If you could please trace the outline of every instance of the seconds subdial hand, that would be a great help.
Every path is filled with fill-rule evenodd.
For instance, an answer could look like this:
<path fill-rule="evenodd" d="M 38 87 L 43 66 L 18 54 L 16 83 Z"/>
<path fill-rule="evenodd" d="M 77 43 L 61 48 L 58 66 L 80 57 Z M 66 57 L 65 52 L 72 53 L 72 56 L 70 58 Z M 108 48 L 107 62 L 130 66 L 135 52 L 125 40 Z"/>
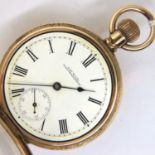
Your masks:
<path fill-rule="evenodd" d="M 34 110 L 34 114 L 36 114 L 36 109 L 37 105 L 36 100 L 36 89 L 34 87 L 34 100 L 33 104 Z"/>
<path fill-rule="evenodd" d="M 58 91 L 63 88 L 63 89 L 67 89 L 76 90 L 79 92 L 87 91 L 90 92 L 96 92 L 93 90 L 87 89 L 81 88 L 83 87 L 79 87 L 75 88 L 77 87 L 72 87 L 60 85 L 62 84 L 58 82 L 53 83 L 55 84 L 39 84 L 25 83 L 7 83 L 13 85 L 18 85 L 33 86 L 48 87 L 53 87 L 54 90 Z"/>

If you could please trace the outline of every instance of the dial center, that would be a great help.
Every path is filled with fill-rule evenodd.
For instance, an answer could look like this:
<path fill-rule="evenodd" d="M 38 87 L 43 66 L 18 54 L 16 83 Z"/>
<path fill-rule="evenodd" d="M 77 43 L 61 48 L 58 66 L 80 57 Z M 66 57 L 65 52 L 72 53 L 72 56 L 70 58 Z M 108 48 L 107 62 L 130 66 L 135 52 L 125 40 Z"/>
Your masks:
<path fill-rule="evenodd" d="M 33 104 L 34 107 L 37 107 L 37 103 L 35 101 Z"/>
<path fill-rule="evenodd" d="M 53 85 L 53 89 L 57 91 L 59 91 L 62 87 L 60 83 L 59 82 L 55 82 Z"/>

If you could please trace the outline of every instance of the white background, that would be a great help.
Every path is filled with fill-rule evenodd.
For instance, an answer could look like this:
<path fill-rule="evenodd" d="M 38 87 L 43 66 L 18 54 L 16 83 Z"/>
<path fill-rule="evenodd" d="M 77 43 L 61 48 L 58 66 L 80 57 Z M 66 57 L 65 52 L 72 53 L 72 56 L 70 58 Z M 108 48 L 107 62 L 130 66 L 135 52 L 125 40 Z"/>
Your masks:
<path fill-rule="evenodd" d="M 63 151 L 56 151 L 43 149 L 35 146 L 29 145 L 34 155 L 85 155 L 87 154 L 92 155 L 96 154 L 115 155 L 155 155 L 155 79 L 155 43 L 148 48 L 138 53 L 131 53 L 119 49 L 116 54 L 122 71 L 124 87 L 123 95 L 119 110 L 114 120 L 109 128 L 97 139 L 83 147 L 71 150 Z M 121 6 L 129 4 L 136 4 L 144 6 L 155 14 L 155 0 L 126 0 L 128 1 L 120 0 L 71 0 L 18 0 L 0 0 L 0 56 L 1 58 L 11 44 L 17 38 L 27 31 L 37 26 L 49 23 L 61 22 L 70 23 L 84 27 L 104 38 L 108 36 L 108 24 L 113 13 Z M 145 19 L 144 21 L 140 15 L 139 19 L 136 15 L 134 17 L 142 27 L 141 32 L 141 41 L 147 36 L 147 23 Z M 131 17 L 131 14 L 127 15 Z"/>

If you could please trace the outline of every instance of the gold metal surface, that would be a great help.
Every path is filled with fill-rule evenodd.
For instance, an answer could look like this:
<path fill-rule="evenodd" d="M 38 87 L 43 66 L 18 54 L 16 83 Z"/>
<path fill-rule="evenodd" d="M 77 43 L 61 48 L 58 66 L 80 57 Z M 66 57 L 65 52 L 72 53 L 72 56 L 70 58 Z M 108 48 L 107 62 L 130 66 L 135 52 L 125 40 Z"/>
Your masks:
<path fill-rule="evenodd" d="M 125 36 L 121 31 L 117 30 L 115 31 L 111 34 L 109 38 L 106 39 L 106 42 L 111 49 L 116 49 L 122 47 L 123 47 L 123 44 L 124 46 L 127 42 L 127 40 Z"/>
<path fill-rule="evenodd" d="M 116 24 L 118 19 L 123 13 L 131 11 L 136 12 L 137 12 L 144 15 L 148 20 L 150 22 L 154 20 L 154 16 L 146 9 L 142 7 L 134 5 L 129 5 L 127 6 L 122 8 L 117 11 L 113 16 L 111 20 L 109 29 L 111 34 L 115 32 L 117 29 Z M 122 47 L 123 49 L 133 51 L 138 51 L 143 49 L 147 47 L 153 42 L 155 35 L 155 26 L 150 26 L 150 34 L 145 42 L 138 45 L 132 45 L 128 43 Z"/>
<path fill-rule="evenodd" d="M 21 155 L 31 155 L 31 154 L 22 138 L 22 136 L 23 135 L 19 134 L 19 128 L 18 130 L 6 114 L 0 109 L 0 125 L 2 125 L 2 126 L 7 133 L 13 141 L 16 146 L 18 149 Z"/>
<path fill-rule="evenodd" d="M 110 37 L 106 39 L 106 41 L 110 48 L 113 49 L 120 48 L 127 44 L 128 42 L 132 42 L 138 39 L 140 35 L 140 31 L 138 26 L 133 20 L 129 19 L 125 19 L 123 20 L 119 23 L 118 24 L 118 28 L 114 32 L 110 34 Z"/>
<path fill-rule="evenodd" d="M 66 149 L 80 146 L 92 140 L 102 133 L 107 127 L 111 121 L 118 107 L 121 96 L 122 90 L 122 81 L 119 66 L 115 57 L 108 46 L 107 46 L 105 41 L 104 41 L 100 38 L 87 30 L 79 27 L 77 26 L 66 24 L 50 24 L 48 25 L 42 26 L 34 29 L 30 31 L 18 39 L 8 50 L 4 57 L 0 66 L 0 102 L 3 109 L 9 116 L 22 133 L 22 137 L 26 140 L 26 142 L 34 144 L 43 147 L 51 149 Z M 95 128 L 86 134 L 85 135 L 73 140 L 68 141 L 60 142 L 47 141 L 36 137 L 30 134 L 20 127 L 16 121 L 14 120 L 12 115 L 7 107 L 4 95 L 4 78 L 7 67 L 12 57 L 19 47 L 20 47 L 26 42 L 33 37 L 34 37 L 40 34 L 46 33 L 48 32 L 66 32 L 74 34 L 81 37 L 85 39 L 95 46 L 100 52 L 106 61 L 110 70 L 110 72 L 112 79 L 112 92 L 110 101 L 109 106 L 106 112 L 101 121 L 97 124 Z"/>
<path fill-rule="evenodd" d="M 133 20 L 129 19 L 126 19 L 122 20 L 122 21 L 118 23 L 118 30 L 122 32 L 122 33 L 125 37 L 127 41 L 127 42 L 131 43 L 135 41 L 139 38 L 140 34 L 140 30 L 138 26 Z"/>

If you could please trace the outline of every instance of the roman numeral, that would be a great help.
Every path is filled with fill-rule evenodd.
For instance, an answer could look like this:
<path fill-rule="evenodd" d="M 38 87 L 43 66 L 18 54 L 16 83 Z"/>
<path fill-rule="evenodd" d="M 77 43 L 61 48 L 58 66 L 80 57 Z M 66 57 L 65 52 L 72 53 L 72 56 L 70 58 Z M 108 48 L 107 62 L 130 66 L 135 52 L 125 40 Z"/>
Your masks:
<path fill-rule="evenodd" d="M 26 52 L 32 60 L 34 62 L 38 60 L 38 57 L 30 50 L 28 48 Z"/>
<path fill-rule="evenodd" d="M 41 130 L 42 131 L 43 131 L 46 119 L 44 119 L 42 123 Z"/>
<path fill-rule="evenodd" d="M 82 63 L 84 66 L 84 67 L 88 67 L 90 64 L 96 60 L 95 56 L 97 55 L 90 54 Z"/>
<path fill-rule="evenodd" d="M 68 53 L 68 55 L 72 56 L 74 50 L 76 45 L 76 42 L 71 41 Z"/>
<path fill-rule="evenodd" d="M 51 40 L 48 40 L 48 41 L 50 48 L 50 53 L 54 53 Z"/>
<path fill-rule="evenodd" d="M 100 79 L 96 79 L 90 80 L 90 82 L 101 81 L 106 79 L 102 78 L 98 78 Z"/>
<path fill-rule="evenodd" d="M 15 75 L 23 77 L 27 75 L 28 70 L 16 65 L 13 73 Z"/>
<path fill-rule="evenodd" d="M 65 119 L 61 120 L 59 120 L 60 132 L 61 134 L 68 133 L 67 120 Z"/>
<path fill-rule="evenodd" d="M 24 92 L 24 88 L 20 89 L 15 89 L 11 91 L 12 93 L 12 97 L 15 97 L 19 96 Z"/>
<path fill-rule="evenodd" d="M 81 112 L 77 113 L 78 118 L 81 120 L 84 125 L 88 123 L 89 122 L 85 115 L 80 111 Z"/>
<path fill-rule="evenodd" d="M 99 105 L 101 105 L 102 102 L 96 99 L 89 97 L 88 101 L 95 103 Z"/>

